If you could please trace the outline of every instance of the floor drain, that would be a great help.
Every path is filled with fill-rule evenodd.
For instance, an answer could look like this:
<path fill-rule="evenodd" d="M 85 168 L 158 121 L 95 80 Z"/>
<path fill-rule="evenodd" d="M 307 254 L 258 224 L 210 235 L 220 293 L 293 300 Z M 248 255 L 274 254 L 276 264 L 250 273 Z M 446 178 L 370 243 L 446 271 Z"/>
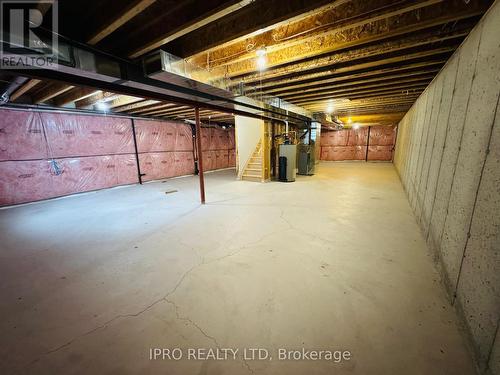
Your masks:
<path fill-rule="evenodd" d="M 178 190 L 169 190 L 164 193 L 166 194 L 170 194 L 178 192 Z"/>

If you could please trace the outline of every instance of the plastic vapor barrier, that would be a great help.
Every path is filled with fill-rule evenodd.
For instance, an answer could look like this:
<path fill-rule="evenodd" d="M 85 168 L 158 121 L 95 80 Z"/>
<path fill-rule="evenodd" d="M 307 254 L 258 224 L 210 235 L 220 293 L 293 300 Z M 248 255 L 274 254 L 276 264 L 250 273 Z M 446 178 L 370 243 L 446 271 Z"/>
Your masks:
<path fill-rule="evenodd" d="M 71 114 L 51 112 L 27 111 L 3 109 L 0 112 L 0 206 L 23 203 L 122 185 L 138 183 L 138 172 L 131 119 L 120 117 Z M 190 125 L 165 121 L 134 120 L 135 124 L 139 162 L 144 181 L 194 174 L 194 159 L 192 130 Z M 234 130 L 203 128 L 203 135 L 207 134 L 209 141 L 206 154 L 214 153 L 214 162 L 210 169 L 217 169 L 235 165 L 234 154 Z"/>
<path fill-rule="evenodd" d="M 371 127 L 362 127 L 358 129 L 345 129 L 337 131 L 324 131 L 321 135 L 321 160 L 330 161 L 365 160 L 368 155 L 368 161 L 392 161 L 396 135 L 396 126 L 373 126 Z"/>

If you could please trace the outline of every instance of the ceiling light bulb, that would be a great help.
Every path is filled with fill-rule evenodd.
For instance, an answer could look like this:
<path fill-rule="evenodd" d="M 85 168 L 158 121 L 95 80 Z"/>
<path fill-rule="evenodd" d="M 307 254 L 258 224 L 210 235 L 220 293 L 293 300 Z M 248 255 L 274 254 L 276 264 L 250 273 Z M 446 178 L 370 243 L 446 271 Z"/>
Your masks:
<path fill-rule="evenodd" d="M 262 71 L 263 69 L 264 71 L 267 65 L 267 56 L 266 58 L 267 52 L 265 48 L 260 48 L 256 50 L 256 52 L 257 58 L 256 63 L 258 70 Z"/>
<path fill-rule="evenodd" d="M 257 59 L 257 66 L 260 71 L 265 70 L 267 64 L 267 60 L 266 60 L 265 56 L 259 56 Z"/>
<path fill-rule="evenodd" d="M 256 50 L 256 55 L 259 57 L 264 56 L 268 53 L 267 52 L 265 47 L 261 47 L 263 48 L 260 48 Z"/>
<path fill-rule="evenodd" d="M 360 128 L 360 124 L 356 123 L 355 122 L 352 126 L 353 129 L 356 130 Z"/>
<path fill-rule="evenodd" d="M 347 123 L 351 124 L 352 123 L 352 119 L 350 116 L 347 121 Z"/>
<path fill-rule="evenodd" d="M 107 103 L 103 102 L 97 102 L 96 105 L 97 109 L 102 111 L 106 111 L 109 107 Z"/>

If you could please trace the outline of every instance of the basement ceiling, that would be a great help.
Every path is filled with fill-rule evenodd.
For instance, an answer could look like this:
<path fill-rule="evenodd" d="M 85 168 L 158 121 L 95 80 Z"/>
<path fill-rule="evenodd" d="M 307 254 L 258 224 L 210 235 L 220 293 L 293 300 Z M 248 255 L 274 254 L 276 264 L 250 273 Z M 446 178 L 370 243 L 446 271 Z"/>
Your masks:
<path fill-rule="evenodd" d="M 245 0 L 241 1 L 149 0 L 95 1 L 59 0 L 59 33 L 77 42 L 87 44 L 120 58 L 138 60 L 160 49 L 183 58 L 188 62 L 230 79 L 233 85 L 243 89 L 245 95 L 257 99 L 278 97 L 315 113 L 328 113 L 344 117 L 355 117 L 368 124 L 386 124 L 398 122 L 464 39 L 493 2 L 484 0 L 405 0 L 399 1 L 377 0 L 339 0 L 335 1 L 307 0 Z M 72 86 L 61 82 L 36 80 L 28 77 L 15 77 L 4 71 L 0 77 L 2 89 L 10 95 L 10 102 L 96 110 L 104 105 L 109 112 L 180 120 L 194 118 L 194 109 L 178 104 L 116 94 L 93 87 Z M 201 110 L 202 120 L 224 123 L 234 123 L 232 114 Z M 259 53 L 264 55 L 264 66 L 257 64 Z"/>

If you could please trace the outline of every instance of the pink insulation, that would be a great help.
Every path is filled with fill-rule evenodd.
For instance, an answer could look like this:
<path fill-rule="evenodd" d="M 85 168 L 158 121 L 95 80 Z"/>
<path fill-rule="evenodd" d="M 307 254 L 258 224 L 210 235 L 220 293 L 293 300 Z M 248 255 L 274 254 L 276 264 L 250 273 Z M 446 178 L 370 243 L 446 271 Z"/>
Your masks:
<path fill-rule="evenodd" d="M 138 182 L 138 175 L 131 120 L 123 117 L 83 115 L 51 112 L 24 111 L 0 109 L 0 205 L 8 205 L 28 202 Z M 193 141 L 191 127 L 185 124 L 165 121 L 135 120 L 139 162 L 144 181 L 194 174 Z M 234 130 L 212 129 L 202 129 L 207 136 L 204 142 L 212 147 L 212 141 L 218 148 L 208 152 L 208 169 L 224 168 L 230 165 L 235 166 L 234 149 Z"/>
<path fill-rule="evenodd" d="M 367 145 L 369 142 L 368 160 L 387 161 L 392 161 L 392 148 L 394 147 L 396 135 L 396 128 L 393 126 L 372 126 L 368 132 L 368 127 L 364 127 L 357 129 L 345 129 L 338 131 L 329 131 L 322 133 L 320 142 L 321 146 L 321 160 L 333 161 L 356 160 L 365 160 L 367 153 Z M 368 139 L 368 133 L 370 138 Z"/>
<path fill-rule="evenodd" d="M 174 152 L 153 152 L 149 153 L 139 154 L 139 160 L 141 172 L 144 176 L 142 177 L 143 181 L 148 181 L 172 177 L 176 176 L 175 167 L 175 159 Z"/>
<path fill-rule="evenodd" d="M 369 146 L 368 155 L 368 160 L 377 161 L 391 161 L 393 156 L 393 147 L 392 145 L 390 146 Z"/>
<path fill-rule="evenodd" d="M 202 142 L 202 150 L 210 150 L 211 148 L 211 129 L 209 128 L 201 128 Z"/>
<path fill-rule="evenodd" d="M 215 128 L 202 128 L 202 142 L 204 170 L 208 171 L 211 170 L 233 167 L 236 165 L 235 150 L 235 144 L 234 129 L 229 129 Z"/>
<path fill-rule="evenodd" d="M 156 120 L 134 120 L 136 132 L 140 168 L 143 175 L 143 181 L 149 181 L 178 176 L 193 174 L 194 170 L 193 144 L 192 131 L 189 125 L 172 122 Z"/>
<path fill-rule="evenodd" d="M 47 149 L 43 143 L 44 136 L 40 118 L 40 113 L 35 112 L 6 110 L 0 110 L 0 161 L 13 160 L 18 160 L 41 159 L 47 157 Z"/>
<path fill-rule="evenodd" d="M 177 151 L 193 151 L 193 137 L 192 133 L 191 126 L 186 124 L 177 124 L 176 140 L 175 149 Z"/>
<path fill-rule="evenodd" d="M 62 173 L 58 174 L 55 173 L 50 161 L 46 160 L 20 161 L 10 161 L 0 162 L 0 171 L 2 178 L 0 185 L 0 205 L 7 205 L 40 200 L 80 192 L 101 189 L 119 185 L 137 183 L 137 169 L 134 155 L 126 155 L 90 156 L 91 157 L 58 159 L 57 163 Z"/>
<path fill-rule="evenodd" d="M 392 126 L 375 126 L 371 128 L 370 137 L 370 145 L 377 146 L 392 146 L 395 144 L 396 132 L 396 127 Z"/>
<path fill-rule="evenodd" d="M 135 120 L 135 125 L 138 150 L 139 153 L 148 152 L 175 151 L 177 132 L 177 128 L 176 124 L 162 121 Z"/>
<path fill-rule="evenodd" d="M 49 157 L 58 158 L 80 156 L 105 155 L 116 154 L 134 153 L 134 147 L 132 133 L 130 129 L 130 120 L 125 118 L 98 116 L 80 116 L 72 114 L 50 113 L 40 113 L 46 132 L 50 152 Z"/>
<path fill-rule="evenodd" d="M 192 174 L 194 173 L 194 158 L 192 152 L 184 151 L 174 152 L 175 172 L 175 176 L 180 176 Z"/>

